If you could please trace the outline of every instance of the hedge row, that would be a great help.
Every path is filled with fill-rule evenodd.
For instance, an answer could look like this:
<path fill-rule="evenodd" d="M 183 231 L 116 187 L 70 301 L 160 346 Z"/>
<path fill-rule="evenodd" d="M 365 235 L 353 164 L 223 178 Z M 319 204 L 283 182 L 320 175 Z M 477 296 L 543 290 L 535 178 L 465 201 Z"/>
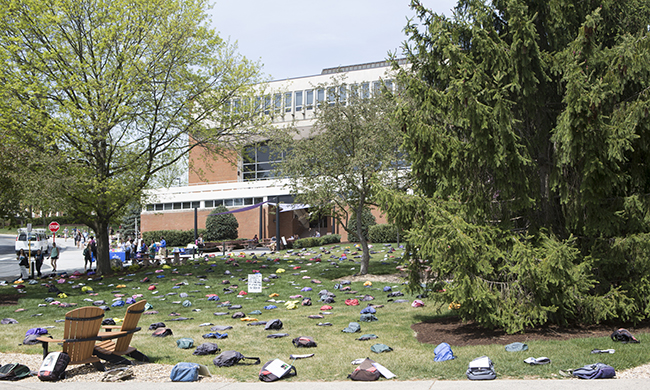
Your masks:
<path fill-rule="evenodd" d="M 161 237 L 165 238 L 168 247 L 185 247 L 189 244 L 194 242 L 194 229 L 186 231 L 174 230 L 150 231 L 141 233 L 146 244 L 149 245 L 151 241 L 159 242 Z M 198 235 L 205 234 L 205 229 L 198 229 Z"/>
<path fill-rule="evenodd" d="M 309 247 L 322 246 L 328 244 L 336 243 L 340 243 L 342 237 L 338 234 L 330 234 L 319 237 L 311 237 L 303 238 L 295 240 L 294 244 L 294 248 L 305 248 Z"/>
<path fill-rule="evenodd" d="M 398 238 L 398 231 L 395 225 L 389 224 L 380 224 L 371 226 L 368 234 L 370 242 L 377 243 L 396 243 Z"/>

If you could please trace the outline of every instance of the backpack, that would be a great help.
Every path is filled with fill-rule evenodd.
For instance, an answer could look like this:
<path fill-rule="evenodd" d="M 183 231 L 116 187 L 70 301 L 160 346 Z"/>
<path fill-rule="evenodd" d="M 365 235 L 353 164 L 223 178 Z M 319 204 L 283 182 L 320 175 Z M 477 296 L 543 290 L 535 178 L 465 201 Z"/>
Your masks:
<path fill-rule="evenodd" d="M 272 319 L 274 320 L 267 321 L 264 329 L 267 330 L 278 330 L 282 329 L 283 325 L 282 321 L 279 319 Z"/>
<path fill-rule="evenodd" d="M 381 375 L 377 368 L 373 365 L 374 361 L 368 358 L 367 358 L 348 376 L 351 380 L 360 381 L 373 381 L 378 380 Z"/>
<path fill-rule="evenodd" d="M 63 352 L 51 352 L 46 356 L 41 365 L 37 375 L 41 381 L 57 381 L 65 378 L 65 371 L 70 361 L 70 358 L 68 354 Z"/>
<path fill-rule="evenodd" d="M 272 382 L 284 378 L 297 375 L 297 370 L 296 372 L 295 366 L 288 364 L 279 359 L 274 359 L 265 363 L 260 370 L 259 375 L 259 380 L 266 382 Z"/>
<path fill-rule="evenodd" d="M 181 362 L 175 365 L 172 369 L 170 374 L 170 378 L 172 382 L 192 382 L 197 380 L 199 375 L 199 364 L 195 363 Z"/>
<path fill-rule="evenodd" d="M 369 322 L 378 321 L 378 319 L 375 315 L 368 313 L 364 314 L 361 314 L 360 317 L 360 321 L 365 322 Z"/>
<path fill-rule="evenodd" d="M 371 351 L 377 353 L 389 352 L 393 350 L 392 348 L 384 344 L 378 343 L 376 344 L 375 344 L 371 347 Z"/>
<path fill-rule="evenodd" d="M 173 334 L 172 330 L 168 328 L 163 327 L 161 328 L 157 328 L 152 335 L 154 337 L 166 337 L 172 335 L 174 335 Z"/>
<path fill-rule="evenodd" d="M 243 360 L 253 360 L 254 362 L 249 364 L 260 364 L 260 359 L 256 357 L 246 357 L 240 353 L 233 350 L 224 351 L 213 360 L 213 365 L 220 367 L 229 367 L 233 365 L 238 363 Z"/>
<path fill-rule="evenodd" d="M 361 330 L 361 328 L 359 324 L 355 322 L 350 322 L 348 326 L 342 330 L 342 332 L 349 333 L 353 333 L 360 332 Z"/>
<path fill-rule="evenodd" d="M 573 370 L 572 375 L 575 377 L 582 379 L 594 379 L 611 378 L 616 375 L 614 368 L 608 365 L 601 363 L 597 363 L 595 364 L 587 365 L 583 367 Z"/>
<path fill-rule="evenodd" d="M 317 345 L 313 338 L 309 336 L 302 336 L 292 340 L 293 345 L 297 347 L 302 347 L 306 348 L 317 347 Z"/>
<path fill-rule="evenodd" d="M 176 341 L 177 347 L 183 349 L 188 349 L 194 347 L 194 342 L 192 338 L 181 338 Z"/>
<path fill-rule="evenodd" d="M 621 328 L 611 334 L 611 339 L 614 341 L 618 341 L 624 343 L 639 343 L 639 341 L 627 330 L 623 328 Z"/>
<path fill-rule="evenodd" d="M 491 380 L 496 378 L 496 374 L 492 361 L 486 356 L 482 356 L 471 361 L 468 366 L 468 370 L 466 372 L 468 379 L 473 380 Z"/>
<path fill-rule="evenodd" d="M 18 380 L 31 375 L 30 369 L 25 365 L 17 363 L 10 363 L 0 367 L 0 380 Z"/>
<path fill-rule="evenodd" d="M 455 359 L 455 356 L 454 356 L 450 346 L 448 343 L 440 343 L 434 350 L 434 355 L 435 353 L 434 361 L 438 362 L 441 361 L 445 361 Z"/>
<path fill-rule="evenodd" d="M 215 354 L 221 350 L 216 343 L 212 343 L 206 342 L 207 343 L 203 343 L 197 347 L 193 353 L 193 355 L 202 355 Z"/>

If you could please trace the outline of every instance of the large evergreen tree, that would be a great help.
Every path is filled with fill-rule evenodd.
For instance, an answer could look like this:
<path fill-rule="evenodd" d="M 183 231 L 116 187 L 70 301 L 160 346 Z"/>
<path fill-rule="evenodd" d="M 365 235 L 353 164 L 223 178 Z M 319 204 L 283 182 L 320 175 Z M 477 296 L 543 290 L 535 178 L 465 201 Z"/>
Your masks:
<path fill-rule="evenodd" d="M 398 78 L 406 93 L 399 116 L 405 132 L 405 148 L 412 160 L 413 176 L 417 179 L 416 196 L 385 192 L 382 198 L 389 215 L 401 226 L 410 229 L 407 238 L 414 251 L 410 264 L 414 283 L 426 274 L 435 291 L 435 300 L 460 303 L 459 315 L 485 325 L 503 327 L 512 332 L 543 323 L 597 322 L 610 317 L 636 321 L 649 315 L 647 292 L 650 286 L 645 276 L 650 268 L 649 221 L 650 161 L 648 105 L 650 39 L 648 31 L 650 0 L 600 1 L 460 0 L 451 19 L 431 13 L 415 0 L 411 1 L 419 22 L 408 23 L 406 54 L 412 66 Z"/>

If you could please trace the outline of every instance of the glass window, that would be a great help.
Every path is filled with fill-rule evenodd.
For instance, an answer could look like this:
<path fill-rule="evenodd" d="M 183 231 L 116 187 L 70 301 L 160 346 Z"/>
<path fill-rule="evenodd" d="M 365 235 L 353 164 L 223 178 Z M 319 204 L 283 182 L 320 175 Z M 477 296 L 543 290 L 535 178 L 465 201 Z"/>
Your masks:
<path fill-rule="evenodd" d="M 334 87 L 329 87 L 327 92 L 328 98 L 328 104 L 329 106 L 333 106 L 335 104 L 336 96 L 336 91 Z"/>
<path fill-rule="evenodd" d="M 214 207 L 221 206 L 223 205 L 223 200 L 215 200 L 214 203 Z"/>
<path fill-rule="evenodd" d="M 205 207 L 208 208 L 212 208 L 214 205 L 214 201 L 212 200 L 206 200 L 205 203 Z"/>
<path fill-rule="evenodd" d="M 162 211 L 163 209 L 163 204 L 155 204 L 155 211 Z"/>
<path fill-rule="evenodd" d="M 317 107 L 320 107 L 321 103 L 324 102 L 325 98 L 325 93 L 324 89 L 318 89 L 317 92 L 317 98 L 316 96 L 317 103 Z"/>
<path fill-rule="evenodd" d="M 164 210 L 172 210 L 172 203 L 165 203 L 164 206 Z"/>
<path fill-rule="evenodd" d="M 262 98 L 258 96 L 259 97 L 255 97 L 254 102 L 253 112 L 256 113 L 257 113 L 261 112 L 263 107 L 262 104 Z"/>
<path fill-rule="evenodd" d="M 391 80 L 386 80 L 384 83 L 384 84 L 388 91 L 392 92 L 393 88 L 393 81 Z"/>
<path fill-rule="evenodd" d="M 146 210 L 149 211 L 154 211 L 154 206 L 153 204 L 149 204 L 146 206 Z"/>
<path fill-rule="evenodd" d="M 238 114 L 240 110 L 241 101 L 238 99 L 237 99 L 233 101 L 232 110 L 234 114 Z"/>
<path fill-rule="evenodd" d="M 191 202 L 192 208 L 200 208 L 200 201 L 193 201 L 195 202 Z"/>
<path fill-rule="evenodd" d="M 285 112 L 291 112 L 292 110 L 292 93 L 290 92 L 284 94 L 284 102 Z"/>
<path fill-rule="evenodd" d="M 244 205 L 253 205 L 253 198 L 244 198 Z"/>
<path fill-rule="evenodd" d="M 191 203 L 189 202 L 183 202 L 182 207 L 184 209 L 190 209 L 191 207 Z"/>
<path fill-rule="evenodd" d="M 376 81 L 374 82 L 373 83 L 373 96 L 379 96 L 381 93 L 381 83 L 380 81 Z"/>
<path fill-rule="evenodd" d="M 236 206 L 242 206 L 243 204 L 243 199 L 241 198 L 235 198 L 237 199 L 233 199 L 233 205 Z"/>
<path fill-rule="evenodd" d="M 273 109 L 274 113 L 279 114 L 282 108 L 282 96 L 279 94 L 274 94 L 273 97 Z"/>
<path fill-rule="evenodd" d="M 370 96 L 370 86 L 368 82 L 365 82 L 361 84 L 361 98 L 369 98 Z"/>
<path fill-rule="evenodd" d="M 228 207 L 232 207 L 233 205 L 233 199 L 225 199 L 224 202 L 225 206 Z"/>
<path fill-rule="evenodd" d="M 339 101 L 344 105 L 347 99 L 347 89 L 346 85 L 341 85 L 339 91 Z"/>
<path fill-rule="evenodd" d="M 264 111 L 263 111 L 265 115 L 269 115 L 270 113 L 271 101 L 271 97 L 270 95 L 266 95 L 264 98 L 264 105 L 263 107 Z"/>
<path fill-rule="evenodd" d="M 307 90 L 306 93 L 306 108 L 307 110 L 311 110 L 313 108 L 314 100 L 314 91 L 312 90 Z"/>
<path fill-rule="evenodd" d="M 295 111 L 298 112 L 302 110 L 302 106 L 303 102 L 302 100 L 303 96 L 303 92 L 301 91 L 296 91 L 295 94 Z"/>
<path fill-rule="evenodd" d="M 263 198 L 259 197 L 261 198 L 254 198 L 254 204 L 257 204 L 263 202 Z"/>
<path fill-rule="evenodd" d="M 176 202 L 178 203 L 173 203 L 173 209 L 176 210 L 180 210 L 182 205 L 181 204 L 180 202 Z"/>

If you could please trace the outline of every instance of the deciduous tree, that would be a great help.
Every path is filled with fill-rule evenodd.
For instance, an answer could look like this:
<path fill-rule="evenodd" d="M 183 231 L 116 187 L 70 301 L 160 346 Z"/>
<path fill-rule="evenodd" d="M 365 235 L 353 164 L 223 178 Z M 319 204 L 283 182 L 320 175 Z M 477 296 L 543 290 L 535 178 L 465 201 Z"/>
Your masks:
<path fill-rule="evenodd" d="M 230 101 L 251 102 L 252 86 L 260 81 L 259 66 L 237 54 L 235 45 L 223 40 L 207 25 L 206 0 L 0 0 L 0 77 L 3 87 L 0 105 L 2 126 L 13 131 L 28 144 L 33 138 L 46 139 L 45 150 L 55 160 L 54 169 L 47 173 L 51 181 L 58 184 L 58 209 L 85 223 L 97 233 L 98 249 L 98 272 L 110 273 L 108 231 L 109 223 L 123 215 L 126 206 L 141 199 L 142 192 L 156 174 L 180 160 L 194 147 L 208 146 L 218 151 L 223 147 L 234 147 L 240 140 L 249 138 L 254 120 L 261 117 L 246 109 L 230 110 Z"/>

